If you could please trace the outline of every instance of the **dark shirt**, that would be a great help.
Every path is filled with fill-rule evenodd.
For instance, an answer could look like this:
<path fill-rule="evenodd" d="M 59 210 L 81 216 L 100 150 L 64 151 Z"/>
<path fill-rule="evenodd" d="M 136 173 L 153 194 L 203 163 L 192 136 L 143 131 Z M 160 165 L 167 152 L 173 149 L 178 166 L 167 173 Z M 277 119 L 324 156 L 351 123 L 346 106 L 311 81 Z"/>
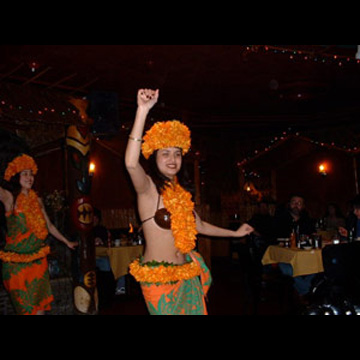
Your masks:
<path fill-rule="evenodd" d="M 286 210 L 275 216 L 274 221 L 275 234 L 277 238 L 289 238 L 293 230 L 300 235 L 310 235 L 316 231 L 315 226 L 315 221 L 309 217 L 308 212 L 303 212 L 300 217 L 298 221 L 295 221 L 291 214 L 290 214 L 289 210 Z"/>
<path fill-rule="evenodd" d="M 355 237 L 356 238 L 360 237 L 360 220 L 358 219 L 357 219 L 356 215 L 352 213 L 346 219 L 346 228 L 348 231 L 352 231 L 355 233 L 353 233 Z"/>
<path fill-rule="evenodd" d="M 100 238 L 102 241 L 105 246 L 107 243 L 108 237 L 108 233 L 107 228 L 101 225 L 98 225 L 93 228 L 94 236 L 94 238 Z"/>

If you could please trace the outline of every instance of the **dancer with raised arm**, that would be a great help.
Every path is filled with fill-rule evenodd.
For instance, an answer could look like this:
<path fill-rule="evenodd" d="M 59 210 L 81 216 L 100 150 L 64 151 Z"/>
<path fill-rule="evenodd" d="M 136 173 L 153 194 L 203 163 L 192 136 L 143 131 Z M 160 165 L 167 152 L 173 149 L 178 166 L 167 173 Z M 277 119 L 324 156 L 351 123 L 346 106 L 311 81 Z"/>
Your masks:
<path fill-rule="evenodd" d="M 129 139 L 125 156 L 125 163 L 137 195 L 138 211 L 142 223 L 146 246 L 144 256 L 134 261 L 130 266 L 130 272 L 141 285 L 142 291 L 150 314 L 192 314 L 207 315 L 207 310 L 205 300 L 206 295 L 211 283 L 211 277 L 210 272 L 200 254 L 194 251 L 196 244 L 196 234 L 218 237 L 243 237 L 251 233 L 254 229 L 245 223 L 236 231 L 226 229 L 218 227 L 201 220 L 195 211 L 191 194 L 183 187 L 178 176 L 182 166 L 183 156 L 189 151 L 191 143 L 190 130 L 178 120 L 155 123 L 147 133 L 143 136 L 146 119 L 151 108 L 158 102 L 159 90 L 139 89 L 137 97 L 137 110 L 134 124 Z M 139 162 L 141 151 L 144 157 L 153 164 L 153 173 L 148 175 Z"/>

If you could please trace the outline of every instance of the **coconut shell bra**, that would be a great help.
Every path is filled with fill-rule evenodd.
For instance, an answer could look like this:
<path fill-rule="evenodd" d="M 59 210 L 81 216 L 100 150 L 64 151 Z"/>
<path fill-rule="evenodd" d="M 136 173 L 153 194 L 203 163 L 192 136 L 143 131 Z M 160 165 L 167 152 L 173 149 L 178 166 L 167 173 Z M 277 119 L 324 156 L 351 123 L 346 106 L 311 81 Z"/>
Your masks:
<path fill-rule="evenodd" d="M 159 194 L 157 206 L 157 209 L 154 216 L 151 217 L 142 221 L 142 224 L 152 219 L 154 219 L 155 223 L 161 228 L 166 230 L 170 230 L 171 228 L 171 221 L 170 214 L 166 208 L 163 208 L 159 209 L 160 201 L 160 194 Z"/>

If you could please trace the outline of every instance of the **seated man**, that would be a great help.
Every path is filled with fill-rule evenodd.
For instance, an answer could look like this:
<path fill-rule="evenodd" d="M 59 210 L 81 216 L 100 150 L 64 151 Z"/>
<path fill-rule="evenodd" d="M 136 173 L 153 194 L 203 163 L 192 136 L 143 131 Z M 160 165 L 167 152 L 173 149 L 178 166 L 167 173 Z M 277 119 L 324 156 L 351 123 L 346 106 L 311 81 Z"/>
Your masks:
<path fill-rule="evenodd" d="M 305 205 L 305 201 L 303 196 L 295 194 L 296 195 L 291 196 L 290 200 L 286 208 L 282 211 L 275 213 L 274 223 L 276 236 L 278 238 L 289 238 L 292 231 L 295 230 L 295 233 L 299 235 L 311 235 L 316 231 L 315 226 L 315 221 L 311 218 L 306 210 Z"/>
<path fill-rule="evenodd" d="M 284 211 L 275 215 L 274 222 L 274 230 L 277 238 L 290 238 L 290 235 L 294 229 L 297 236 L 304 235 L 312 235 L 315 231 L 315 224 L 314 220 L 310 218 L 305 208 L 305 201 L 303 196 L 296 194 L 294 194 L 290 199 L 288 206 Z M 298 276 L 294 278 L 294 287 L 298 294 L 302 297 L 309 293 L 312 281 L 315 275 Z M 293 276 L 293 271 L 291 264 L 280 263 L 279 266 L 280 270 L 286 275 Z"/>
<path fill-rule="evenodd" d="M 348 238 L 349 232 L 351 231 L 354 233 L 352 234 L 355 239 L 360 238 L 360 195 L 358 195 L 352 200 L 353 213 L 349 214 L 348 218 L 346 220 L 346 228 L 342 227 L 339 227 L 339 232 L 341 236 Z"/>

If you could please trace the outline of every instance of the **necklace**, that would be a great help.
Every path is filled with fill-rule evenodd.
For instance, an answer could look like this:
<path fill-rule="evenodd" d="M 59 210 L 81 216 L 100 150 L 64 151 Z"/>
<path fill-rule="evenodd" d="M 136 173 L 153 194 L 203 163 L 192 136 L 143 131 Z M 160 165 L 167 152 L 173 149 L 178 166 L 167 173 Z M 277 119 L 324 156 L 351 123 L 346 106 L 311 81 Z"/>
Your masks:
<path fill-rule="evenodd" d="M 27 195 L 21 193 L 18 195 L 17 200 L 18 209 L 25 214 L 26 222 L 30 230 L 34 232 L 34 233 L 39 239 L 43 240 L 48 236 L 48 231 L 45 219 L 39 203 L 38 198 L 34 190 L 30 189 Z"/>
<path fill-rule="evenodd" d="M 183 188 L 176 181 L 173 183 L 168 183 L 168 184 L 162 194 L 165 208 L 169 211 L 171 219 L 171 229 L 173 233 L 175 246 L 180 252 L 184 254 L 188 253 L 195 248 L 195 243 L 197 234 L 195 217 L 193 213 L 194 208 L 194 204 L 191 199 L 191 194 Z"/>

